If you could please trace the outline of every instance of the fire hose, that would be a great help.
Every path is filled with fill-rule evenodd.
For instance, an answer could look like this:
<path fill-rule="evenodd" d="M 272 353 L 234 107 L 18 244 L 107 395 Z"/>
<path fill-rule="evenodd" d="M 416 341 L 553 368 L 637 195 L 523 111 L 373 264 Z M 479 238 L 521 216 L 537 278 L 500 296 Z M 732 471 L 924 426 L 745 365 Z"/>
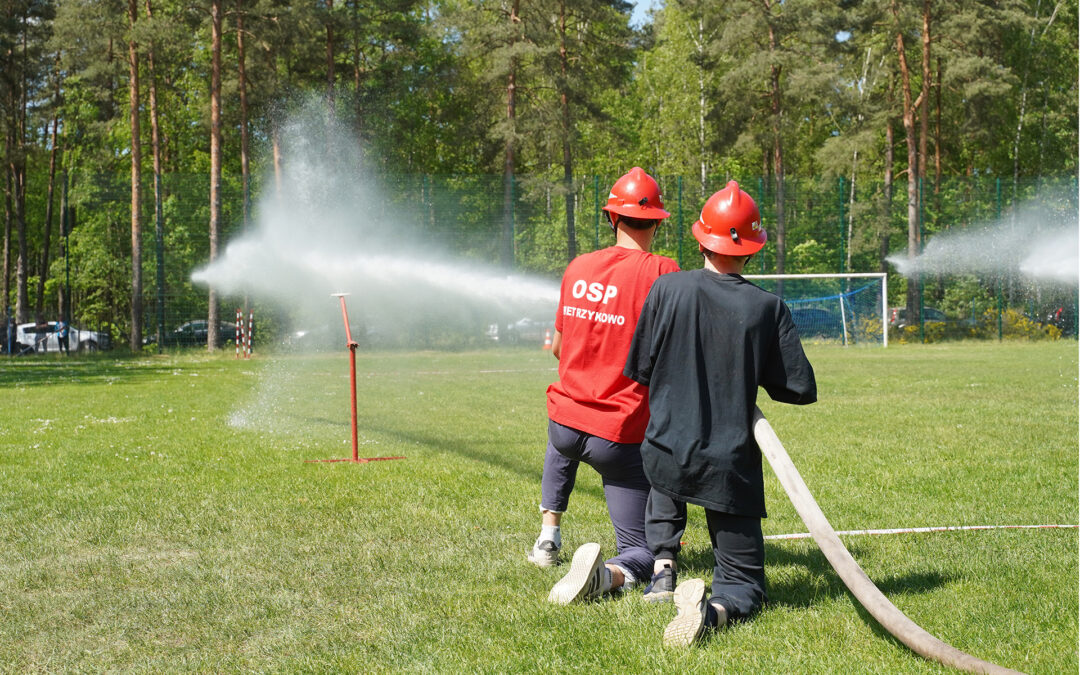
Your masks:
<path fill-rule="evenodd" d="M 754 437 L 799 515 L 830 564 L 859 603 L 893 636 L 921 656 L 961 670 L 975 673 L 1002 674 L 1019 672 L 976 658 L 940 640 L 916 624 L 891 603 L 856 562 L 839 538 L 814 499 L 776 434 L 759 409 L 755 408 L 753 424 Z"/>

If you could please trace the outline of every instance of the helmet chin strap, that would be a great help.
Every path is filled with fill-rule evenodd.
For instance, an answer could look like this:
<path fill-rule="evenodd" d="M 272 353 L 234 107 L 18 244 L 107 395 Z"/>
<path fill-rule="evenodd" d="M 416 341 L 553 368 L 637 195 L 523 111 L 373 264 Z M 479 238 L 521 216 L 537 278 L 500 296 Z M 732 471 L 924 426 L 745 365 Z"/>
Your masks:
<path fill-rule="evenodd" d="M 605 214 L 613 233 L 617 233 L 616 221 L 618 214 L 613 217 L 612 212 L 608 211 L 604 211 Z"/>

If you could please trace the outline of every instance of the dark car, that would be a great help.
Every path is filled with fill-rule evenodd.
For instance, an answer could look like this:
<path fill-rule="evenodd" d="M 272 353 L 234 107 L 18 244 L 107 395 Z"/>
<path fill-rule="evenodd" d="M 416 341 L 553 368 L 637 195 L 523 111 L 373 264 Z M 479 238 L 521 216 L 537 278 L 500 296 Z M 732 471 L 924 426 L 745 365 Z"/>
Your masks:
<path fill-rule="evenodd" d="M 895 307 L 890 309 L 889 318 L 889 324 L 897 328 L 903 328 L 908 325 L 917 325 L 918 321 L 910 322 L 907 319 L 907 312 L 905 307 Z M 922 311 L 922 315 L 924 323 L 946 323 L 948 319 L 944 312 L 932 307 L 923 307 Z"/>
<path fill-rule="evenodd" d="M 168 347 L 178 346 L 182 347 L 191 346 L 207 345 L 209 322 L 205 320 L 194 320 L 182 324 L 173 331 L 165 333 L 163 337 L 163 346 Z M 219 324 L 217 346 L 221 347 L 227 342 L 236 338 L 236 324 L 230 322 L 220 321 Z"/>
<path fill-rule="evenodd" d="M 824 309 L 816 308 L 799 308 L 791 310 L 792 317 L 800 336 L 805 338 L 816 337 L 839 339 L 843 339 L 843 325 L 840 318 L 835 314 Z"/>

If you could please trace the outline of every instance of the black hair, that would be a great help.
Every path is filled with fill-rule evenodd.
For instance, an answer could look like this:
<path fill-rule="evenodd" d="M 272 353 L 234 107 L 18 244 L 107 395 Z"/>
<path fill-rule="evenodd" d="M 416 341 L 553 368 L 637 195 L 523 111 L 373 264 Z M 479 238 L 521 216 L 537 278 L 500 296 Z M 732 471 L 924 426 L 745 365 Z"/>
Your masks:
<path fill-rule="evenodd" d="M 744 264 L 749 264 L 749 261 L 753 258 L 755 254 L 753 253 L 740 256 L 735 255 L 721 254 L 708 248 L 702 247 L 701 254 L 702 252 L 703 257 L 711 260 L 712 256 L 717 255 L 728 255 L 728 257 L 742 257 L 746 259 Z"/>
<path fill-rule="evenodd" d="M 630 229 L 641 230 L 649 229 L 659 224 L 660 219 L 652 219 L 636 218 L 619 214 L 618 222 L 624 225 Z M 614 224 L 612 221 L 612 216 L 610 212 L 605 212 L 610 223 Z"/>

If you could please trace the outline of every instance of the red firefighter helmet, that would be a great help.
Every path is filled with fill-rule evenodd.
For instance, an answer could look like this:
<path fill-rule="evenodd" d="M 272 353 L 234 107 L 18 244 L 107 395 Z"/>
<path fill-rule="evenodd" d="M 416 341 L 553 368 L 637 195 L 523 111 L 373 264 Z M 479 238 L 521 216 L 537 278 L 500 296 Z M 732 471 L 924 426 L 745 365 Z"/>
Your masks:
<path fill-rule="evenodd" d="M 729 181 L 726 187 L 715 193 L 707 200 L 702 210 L 700 218 L 692 225 L 692 232 L 699 243 L 708 250 L 725 255 L 740 256 L 754 254 L 762 248 L 767 240 L 767 235 L 761 224 L 759 209 L 749 194 L 739 188 L 737 182 Z"/>
<path fill-rule="evenodd" d="M 603 209 L 605 211 L 639 219 L 664 219 L 671 215 L 665 210 L 659 188 L 655 180 L 639 167 L 634 167 L 626 174 L 619 178 L 611 189 L 607 202 Z"/>

